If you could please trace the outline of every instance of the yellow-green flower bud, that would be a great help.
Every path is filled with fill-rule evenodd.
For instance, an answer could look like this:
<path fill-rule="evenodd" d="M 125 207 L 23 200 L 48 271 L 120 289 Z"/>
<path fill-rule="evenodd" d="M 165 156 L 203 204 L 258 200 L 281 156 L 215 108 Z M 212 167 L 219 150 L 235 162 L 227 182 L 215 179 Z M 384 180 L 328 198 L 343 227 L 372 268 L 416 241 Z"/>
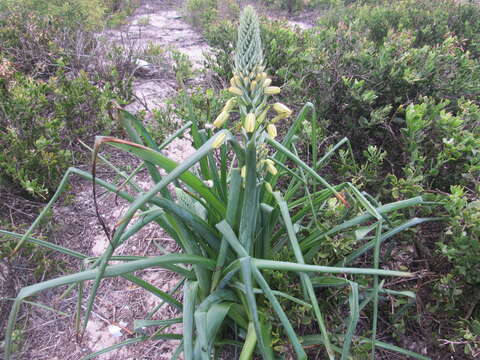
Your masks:
<path fill-rule="evenodd" d="M 234 77 L 233 76 L 230 80 L 230 85 L 231 87 L 235 87 L 236 85 Z"/>
<path fill-rule="evenodd" d="M 223 108 L 222 111 L 227 112 L 231 111 L 235 106 L 237 102 L 236 98 L 234 97 L 233 97 L 226 101 L 224 108 L 223 106 Z"/>
<path fill-rule="evenodd" d="M 268 76 L 266 72 L 263 72 L 260 74 L 262 79 L 266 79 L 267 77 Z"/>
<path fill-rule="evenodd" d="M 273 124 L 269 124 L 267 127 L 267 132 L 269 136 L 273 139 L 277 136 L 277 130 L 275 125 Z"/>
<path fill-rule="evenodd" d="M 236 86 L 238 87 L 242 85 L 240 78 L 238 75 L 235 75 L 233 78 L 235 83 L 235 87 Z"/>
<path fill-rule="evenodd" d="M 218 134 L 215 139 L 212 143 L 212 148 L 215 148 L 213 149 L 220 147 L 224 142 L 226 138 L 226 133 L 224 132 L 222 132 Z"/>
<path fill-rule="evenodd" d="M 268 112 L 269 107 L 268 109 L 268 107 L 258 116 L 257 121 L 259 123 L 260 123 L 264 121 Z"/>
<path fill-rule="evenodd" d="M 287 117 L 291 115 L 292 112 L 288 107 L 281 103 L 276 103 L 273 105 L 273 109 L 278 113 L 276 114 L 288 114 Z"/>
<path fill-rule="evenodd" d="M 229 117 L 229 113 L 226 111 L 222 111 L 217 117 L 213 124 L 216 128 L 219 128 L 223 126 L 228 119 Z"/>
<path fill-rule="evenodd" d="M 237 87 L 230 87 L 228 90 L 230 93 L 240 96 L 243 94 L 241 89 Z"/>
<path fill-rule="evenodd" d="M 290 114 L 288 113 L 281 113 L 277 115 L 271 120 L 271 123 L 275 123 L 279 121 L 280 120 L 287 118 Z"/>
<path fill-rule="evenodd" d="M 250 83 L 250 91 L 253 92 L 257 86 L 257 82 L 258 81 L 254 80 Z"/>
<path fill-rule="evenodd" d="M 250 133 L 254 131 L 256 124 L 256 119 L 254 114 L 253 113 L 249 113 L 246 117 L 244 125 L 244 128 L 247 133 Z"/>
<path fill-rule="evenodd" d="M 268 79 L 265 80 L 263 86 L 264 84 L 264 88 L 265 87 L 271 86 L 270 85 L 272 81 L 269 77 Z"/>
<path fill-rule="evenodd" d="M 273 175 L 275 176 L 278 172 L 278 171 L 275 166 L 269 163 L 267 163 L 267 171 Z"/>
<path fill-rule="evenodd" d="M 279 94 L 281 90 L 279 87 L 273 86 L 268 86 L 267 88 L 266 86 L 264 93 L 268 95 L 270 95 Z"/>
<path fill-rule="evenodd" d="M 246 166 L 242 166 L 241 171 L 241 177 L 244 178 L 246 177 Z"/>
<path fill-rule="evenodd" d="M 265 182 L 265 186 L 266 190 L 270 193 L 273 193 L 273 190 L 271 184 L 267 182 Z"/>

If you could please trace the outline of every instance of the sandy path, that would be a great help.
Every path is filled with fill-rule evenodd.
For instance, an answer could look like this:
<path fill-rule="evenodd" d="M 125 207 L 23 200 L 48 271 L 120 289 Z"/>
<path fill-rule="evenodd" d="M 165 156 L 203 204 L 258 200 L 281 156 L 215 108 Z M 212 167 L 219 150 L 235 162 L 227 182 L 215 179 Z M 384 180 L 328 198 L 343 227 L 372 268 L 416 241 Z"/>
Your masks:
<path fill-rule="evenodd" d="M 177 5 L 171 5 L 167 1 L 152 0 L 146 1 L 138 8 L 125 26 L 105 32 L 107 38 L 117 43 L 132 47 L 136 50 L 145 49 L 152 45 L 160 45 L 166 52 L 166 62 L 171 62 L 169 51 L 176 50 L 188 56 L 193 68 L 198 69 L 202 68 L 204 59 L 203 53 L 209 49 L 203 38 L 185 22 Z M 133 84 L 134 93 L 139 100 L 129 105 L 127 109 L 134 112 L 146 106 L 149 110 L 162 106 L 163 101 L 176 93 L 177 87 L 176 80 L 171 68 L 167 66 L 157 66 L 147 78 L 136 77 Z"/>

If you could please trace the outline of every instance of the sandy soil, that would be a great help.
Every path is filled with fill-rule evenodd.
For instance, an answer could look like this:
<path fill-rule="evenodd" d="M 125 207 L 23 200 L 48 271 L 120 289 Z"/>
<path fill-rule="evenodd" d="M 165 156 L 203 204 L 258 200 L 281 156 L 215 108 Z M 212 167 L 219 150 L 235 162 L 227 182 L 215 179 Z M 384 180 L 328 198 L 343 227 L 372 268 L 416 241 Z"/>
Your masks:
<path fill-rule="evenodd" d="M 107 31 L 102 35 L 108 39 L 124 46 L 132 48 L 136 51 L 140 51 L 152 45 L 160 45 L 165 51 L 166 62 L 172 62 L 169 58 L 169 51 L 176 50 L 187 55 L 194 70 L 202 69 L 204 58 L 204 52 L 208 52 L 209 48 L 201 36 L 185 22 L 182 16 L 181 2 L 165 0 L 144 0 L 142 4 L 124 26 Z M 145 109 L 152 110 L 162 106 L 165 99 L 172 96 L 176 93 L 178 86 L 171 67 L 167 66 L 156 66 L 146 71 L 147 76 L 139 76 L 134 79 L 133 87 L 137 101 L 127 106 L 127 110 L 134 112 Z M 140 66 L 139 75 L 142 75 Z M 140 62 L 145 61 L 140 58 Z"/>

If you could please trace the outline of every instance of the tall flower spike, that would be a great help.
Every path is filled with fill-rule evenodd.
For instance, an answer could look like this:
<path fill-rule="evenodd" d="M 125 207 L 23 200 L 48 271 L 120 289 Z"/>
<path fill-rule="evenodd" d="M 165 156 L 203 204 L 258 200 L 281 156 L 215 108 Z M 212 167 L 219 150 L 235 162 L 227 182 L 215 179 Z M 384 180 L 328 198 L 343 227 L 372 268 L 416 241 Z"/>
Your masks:
<path fill-rule="evenodd" d="M 258 68 L 262 66 L 263 62 L 263 55 L 258 17 L 252 6 L 247 6 L 242 13 L 238 30 L 237 46 L 235 56 L 235 67 L 237 72 L 242 74 L 244 77 L 248 77 L 251 73 L 256 74 Z"/>

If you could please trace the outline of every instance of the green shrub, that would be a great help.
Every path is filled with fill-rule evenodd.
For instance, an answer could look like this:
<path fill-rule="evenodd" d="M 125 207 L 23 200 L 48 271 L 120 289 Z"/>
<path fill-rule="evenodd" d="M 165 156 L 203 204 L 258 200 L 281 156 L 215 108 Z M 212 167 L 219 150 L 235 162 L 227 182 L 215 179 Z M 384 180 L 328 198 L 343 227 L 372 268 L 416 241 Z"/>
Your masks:
<path fill-rule="evenodd" d="M 436 261 L 432 259 L 432 264 L 441 276 L 438 280 L 431 284 L 431 294 L 426 305 L 427 317 L 433 317 L 440 326 L 436 327 L 436 339 L 447 339 L 445 343 L 450 343 L 450 351 L 462 353 L 475 357 L 480 351 L 478 339 L 480 335 L 480 310 L 478 306 L 480 299 L 479 285 L 480 253 L 480 192 L 459 186 L 452 186 L 448 196 L 437 196 L 437 199 L 441 199 L 447 212 L 447 220 L 445 224 L 445 230 L 436 243 L 438 249 L 434 252 Z"/>
<path fill-rule="evenodd" d="M 263 3 L 270 6 L 274 6 L 279 8 L 288 10 L 290 12 L 302 10 L 308 8 L 320 8 L 324 9 L 331 6 L 343 4 L 344 0 L 262 0 Z"/>
<path fill-rule="evenodd" d="M 240 9 L 237 1 L 233 0 L 225 0 L 221 1 L 215 0 L 187 0 L 184 6 L 184 13 L 187 20 L 193 25 L 203 29 L 207 29 L 212 24 L 216 22 L 220 19 L 225 20 L 227 19 L 232 20 L 237 20 Z"/>
<path fill-rule="evenodd" d="M 335 8 L 319 20 L 321 25 L 337 29 L 346 23 L 353 31 L 366 33 L 369 39 L 380 45 L 384 42 L 389 32 L 410 32 L 414 40 L 413 45 L 419 47 L 426 45 L 432 46 L 440 44 L 448 37 L 453 36 L 460 40 L 465 49 L 477 55 L 480 48 L 480 26 L 477 21 L 480 11 L 478 5 L 452 0 L 405 0 L 393 2 L 380 0 L 359 2 L 349 7 Z"/>
<path fill-rule="evenodd" d="M 55 29 L 68 28 L 78 28 L 88 30 L 100 29 L 106 9 L 103 1 L 95 0 L 61 0 L 63 1 L 53 0 L 40 1 L 32 0 L 3 0 L 0 5 L 1 21 L 8 21 L 13 14 L 22 17 L 24 21 L 29 18 L 35 22 L 46 21 Z"/>
<path fill-rule="evenodd" d="M 463 350 L 468 354 L 473 354 L 479 350 L 475 336 L 468 336 L 471 332 L 468 324 L 478 322 L 480 314 L 476 309 L 480 296 L 478 292 L 480 261 L 480 164 L 479 107 L 471 102 L 462 99 L 458 102 L 459 110 L 456 116 L 444 110 L 448 105 L 448 100 L 438 103 L 426 97 L 421 104 L 410 104 L 405 110 L 406 126 L 402 130 L 406 159 L 403 176 L 388 175 L 387 180 L 388 187 L 396 200 L 422 194 L 433 200 L 443 204 L 446 217 L 443 227 L 435 230 L 429 235 L 434 237 L 437 247 L 430 250 L 433 257 L 429 260 L 442 277 L 432 285 L 432 295 L 428 300 L 427 310 L 443 325 L 438 328 L 438 337 L 452 340 L 452 349 Z M 467 321 L 456 321 L 463 318 Z"/>
<path fill-rule="evenodd" d="M 4 56 L 8 56 L 16 65 L 17 69 L 25 72 L 43 75 L 49 74 L 55 71 L 56 61 L 62 57 L 62 53 L 57 45 L 53 40 L 59 34 L 60 30 L 55 28 L 56 24 L 52 23 L 50 17 L 33 13 L 17 12 L 11 9 L 11 12 L 5 12 L 6 16 L 0 18 L 0 50 Z"/>
<path fill-rule="evenodd" d="M 0 4 L 0 44 L 0 51 L 16 64 L 17 69 L 25 73 L 44 78 L 54 75 L 58 68 L 60 63 L 69 67 L 73 70 L 86 69 L 91 61 L 90 57 L 107 57 L 106 53 L 98 53 L 101 47 L 96 33 L 103 29 L 106 18 L 115 7 L 111 4 L 106 4 L 107 8 L 103 5 L 103 1 L 96 0 L 66 1 L 49 0 L 45 1 L 27 0 L 15 1 L 7 0 Z M 133 9 L 134 2 L 122 0 L 120 9 Z M 92 67 L 88 70 L 93 71 Z M 84 62 L 85 66 L 81 67 Z"/>
<path fill-rule="evenodd" d="M 451 193 L 445 205 L 449 215 L 449 223 L 445 235 L 445 239 L 437 244 L 441 251 L 454 266 L 453 273 L 463 278 L 469 285 L 478 286 L 480 283 L 480 200 L 479 193 L 473 196 L 473 200 L 469 201 L 465 190 L 459 186 L 452 186 Z"/>
<path fill-rule="evenodd" d="M 427 188 L 437 189 L 448 191 L 451 185 L 458 184 L 480 189 L 480 158 L 478 154 L 480 147 L 480 108 L 470 101 L 460 99 L 458 103 L 459 109 L 456 116 L 444 109 L 449 106 L 449 101 L 444 101 L 437 103 L 426 97 L 421 104 L 410 104 L 405 111 L 406 127 L 401 129 L 408 159 L 404 173 L 422 177 L 419 182 Z"/>
<path fill-rule="evenodd" d="M 115 96 L 109 88 L 101 89 L 92 84 L 85 73 L 81 72 L 77 77 L 70 79 L 62 72 L 46 81 L 38 80 L 18 73 L 0 91 L 0 166 L 2 172 L 19 184 L 32 195 L 45 198 L 49 196 L 50 191 L 58 187 L 59 177 L 72 161 L 72 149 L 76 147 L 74 143 L 78 137 L 85 137 L 110 126 L 106 111 L 108 104 Z"/>
<path fill-rule="evenodd" d="M 479 25 L 474 16 L 480 13 L 478 7 L 471 5 L 460 5 L 447 0 L 438 2 L 427 0 L 416 2 L 405 0 L 392 5 L 380 3 L 336 9 L 331 16 L 322 20 L 320 26 L 308 31 L 294 31 L 281 22 L 262 20 L 262 31 L 267 55 L 264 63 L 277 75 L 272 81 L 286 84 L 282 95 L 297 104 L 306 98 L 314 98 L 321 118 L 328 128 L 327 135 L 336 133 L 349 137 L 358 152 L 355 156 L 363 162 L 367 144 L 387 153 L 386 162 L 395 163 L 395 173 L 407 166 L 409 152 L 405 109 L 411 104 L 419 104 L 426 95 L 434 102 L 444 104 L 445 119 L 463 119 L 465 106 L 471 108 L 469 117 L 462 121 L 461 128 L 470 133 L 468 145 L 453 159 L 446 154 L 428 169 L 418 169 L 428 172 L 425 187 L 432 186 L 448 191 L 450 186 L 466 180 L 453 172 L 460 169 L 459 174 L 466 174 L 459 168 L 474 167 L 471 153 L 476 151 L 475 132 L 478 101 L 480 97 L 480 62 L 475 55 L 476 36 L 474 29 Z M 216 49 L 215 58 L 210 60 L 209 67 L 226 81 L 232 76 L 232 65 L 229 55 L 235 41 L 232 22 L 213 20 L 205 30 L 205 36 Z M 435 149 L 446 147 L 442 139 L 455 136 L 452 125 L 441 125 L 430 119 L 430 125 L 424 135 L 430 140 L 428 153 L 436 156 Z M 414 32 L 426 28 L 417 26 L 419 22 L 435 23 L 439 19 L 433 35 L 420 35 Z M 375 33 L 377 28 L 383 30 L 382 34 Z"/>
<path fill-rule="evenodd" d="M 189 0 L 185 2 L 185 6 L 184 12 L 187 16 L 187 20 L 195 26 L 199 27 L 203 27 L 213 22 L 216 18 L 218 13 L 217 10 L 217 0 Z"/>
<path fill-rule="evenodd" d="M 106 10 L 107 25 L 113 27 L 119 26 L 124 24 L 126 20 L 140 4 L 140 0 L 108 0 L 103 2 L 103 6 L 107 9 Z"/>
<path fill-rule="evenodd" d="M 480 92 L 478 81 L 480 63 L 467 52 L 463 51 L 457 39 L 449 38 L 436 47 L 426 46 L 415 48 L 412 43 L 413 39 L 408 33 L 395 34 L 391 33 L 382 47 L 378 48 L 359 33 L 350 34 L 348 29 L 335 31 L 329 30 L 321 30 L 317 34 L 317 41 L 324 46 L 323 52 L 325 63 L 319 63 L 314 75 L 307 74 L 307 81 L 323 95 L 316 98 L 324 117 L 332 121 L 331 131 L 340 130 L 353 138 L 353 144 L 359 144 L 365 136 L 377 143 L 384 142 L 384 138 L 395 134 L 404 125 L 404 121 L 397 109 L 419 100 L 422 96 L 428 96 L 440 101 L 445 98 L 451 100 L 448 109 L 454 113 L 459 110 L 458 100 L 463 97 L 475 101 L 479 98 Z"/>
<path fill-rule="evenodd" d="M 114 99 L 122 103 L 130 101 L 132 96 L 132 78 L 137 54 L 132 50 L 119 46 L 103 44 L 94 33 L 102 28 L 107 13 L 134 5 L 129 1 L 114 1 L 104 5 L 97 0 L 65 1 L 50 0 L 46 1 L 23 0 L 18 2 L 8 0 L 0 3 L 0 134 L 0 146 L 2 150 L 11 149 L 10 153 L 3 152 L 0 156 L 0 167 L 5 175 L 36 197 L 49 197 L 49 191 L 58 186 L 58 174 L 63 173 L 73 159 L 72 150 L 76 148 L 77 138 L 100 132 L 110 125 L 105 113 L 106 105 Z"/>

